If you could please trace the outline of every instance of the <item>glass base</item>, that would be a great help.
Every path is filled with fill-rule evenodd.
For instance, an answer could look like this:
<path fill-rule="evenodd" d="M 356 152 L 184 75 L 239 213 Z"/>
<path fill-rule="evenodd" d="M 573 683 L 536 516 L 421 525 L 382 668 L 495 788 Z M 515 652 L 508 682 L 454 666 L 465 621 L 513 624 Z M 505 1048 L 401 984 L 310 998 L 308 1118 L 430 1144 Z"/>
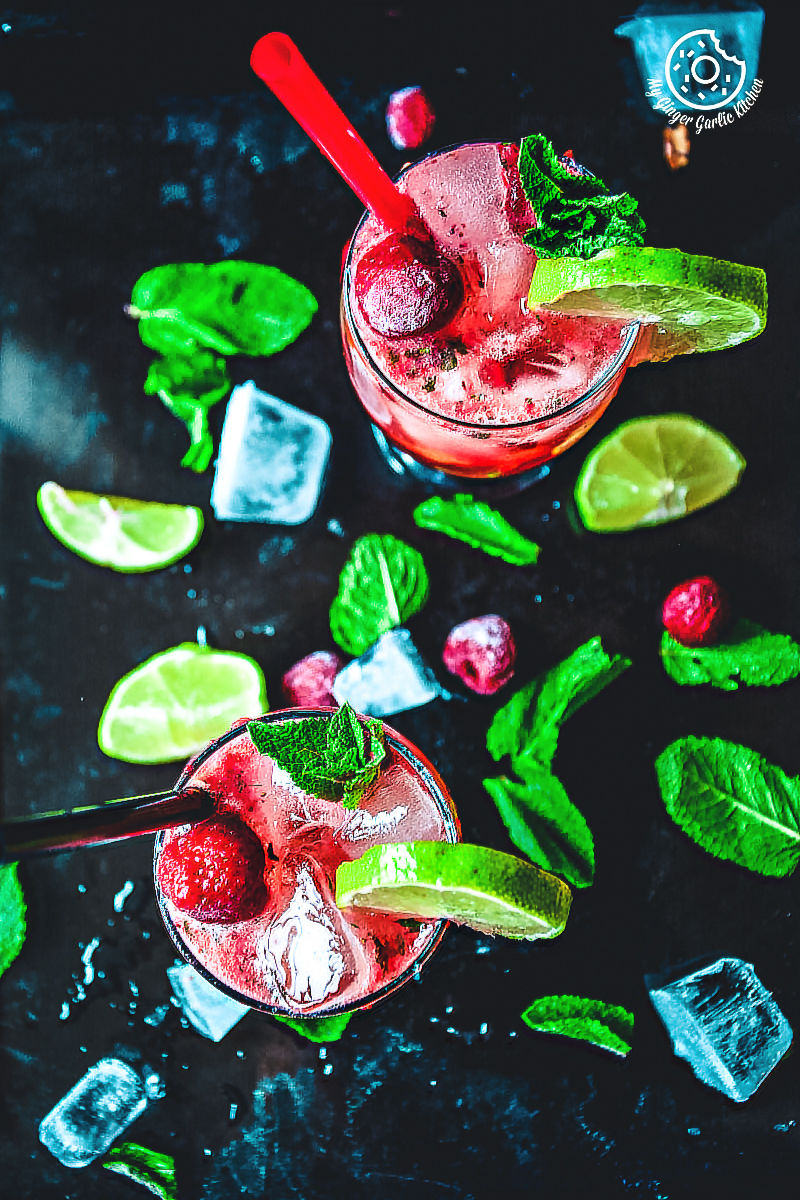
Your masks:
<path fill-rule="evenodd" d="M 550 472 L 549 466 L 542 465 L 514 475 L 489 479 L 479 479 L 451 474 L 440 469 L 428 466 L 392 444 L 378 427 L 372 423 L 372 431 L 382 457 L 387 465 L 396 475 L 427 484 L 432 489 L 448 492 L 467 492 L 477 498 L 485 499 L 505 497 L 515 495 L 546 478 Z"/>

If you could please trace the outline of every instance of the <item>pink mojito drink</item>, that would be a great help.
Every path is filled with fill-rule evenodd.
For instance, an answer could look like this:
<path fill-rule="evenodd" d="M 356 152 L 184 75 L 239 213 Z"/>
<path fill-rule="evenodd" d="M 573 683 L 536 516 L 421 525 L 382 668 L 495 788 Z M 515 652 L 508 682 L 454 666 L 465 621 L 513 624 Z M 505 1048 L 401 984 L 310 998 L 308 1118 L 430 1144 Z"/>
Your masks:
<path fill-rule="evenodd" d="M 455 475 L 479 479 L 513 475 L 543 464 L 575 443 L 604 412 L 632 361 L 638 325 L 527 309 L 526 298 L 538 256 L 521 238 L 536 219 L 522 188 L 517 167 L 518 145 L 480 142 L 446 150 L 421 160 L 402 175 L 397 186 L 413 198 L 439 252 L 457 266 L 464 292 L 441 328 L 415 336 L 385 336 L 370 324 L 358 293 L 359 266 L 386 236 L 386 229 L 368 213 L 357 229 L 349 250 L 343 281 L 342 325 L 345 356 L 352 383 L 370 418 L 391 443 L 424 464 Z"/>
<path fill-rule="evenodd" d="M 452 800 L 433 766 L 403 737 L 384 725 L 386 756 L 379 775 L 354 810 L 304 793 L 272 759 L 258 752 L 243 724 L 211 744 L 186 766 L 177 786 L 206 788 L 213 796 L 217 813 L 236 816 L 258 837 L 264 849 L 268 903 L 258 915 L 223 923 L 198 920 L 175 907 L 159 886 L 158 859 L 180 830 L 164 832 L 157 839 L 155 865 L 157 894 L 163 918 L 180 953 L 210 981 L 240 1001 L 261 1010 L 297 1017 L 318 1017 L 371 1005 L 414 976 L 440 940 L 447 922 L 419 921 L 354 909 L 338 910 L 333 898 L 335 869 L 343 860 L 357 858 L 376 843 L 424 839 L 456 842 L 461 834 Z M 261 720 L 282 722 L 333 713 L 330 709 L 296 710 L 274 712 Z"/>

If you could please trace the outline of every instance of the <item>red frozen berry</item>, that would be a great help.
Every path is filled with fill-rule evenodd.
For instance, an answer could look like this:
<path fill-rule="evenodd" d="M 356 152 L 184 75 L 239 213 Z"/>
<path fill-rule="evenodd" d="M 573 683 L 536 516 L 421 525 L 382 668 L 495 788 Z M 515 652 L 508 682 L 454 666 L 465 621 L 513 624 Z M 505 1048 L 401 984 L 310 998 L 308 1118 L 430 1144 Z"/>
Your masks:
<path fill-rule="evenodd" d="M 471 690 L 484 695 L 494 694 L 512 678 L 516 656 L 516 647 L 512 632 L 506 621 L 500 615 L 490 614 L 468 620 L 454 627 L 448 635 L 443 652 L 443 660 L 448 670 L 459 677 Z"/>
<path fill-rule="evenodd" d="M 388 136 L 396 149 L 412 149 L 417 148 L 427 141 L 433 130 L 435 122 L 435 113 L 428 97 L 420 86 L 410 86 L 391 93 L 386 110 L 386 124 Z"/>
<path fill-rule="evenodd" d="M 268 900 L 268 891 L 264 881 L 265 855 L 261 842 L 248 826 L 233 815 L 219 815 L 198 823 L 169 840 L 160 854 L 157 870 L 158 882 L 165 896 L 182 912 L 200 921 L 226 923 L 249 919 L 262 912 Z"/>
<path fill-rule="evenodd" d="M 345 664 L 345 659 L 336 652 L 324 651 L 315 651 L 306 656 L 293 665 L 282 677 L 282 692 L 288 704 L 298 707 L 337 706 L 332 690 L 335 677 Z"/>
<path fill-rule="evenodd" d="M 688 647 L 711 645 L 719 640 L 720 632 L 728 620 L 730 608 L 726 593 L 714 579 L 708 576 L 700 576 L 680 583 L 669 592 L 662 606 L 662 620 L 667 631 L 674 640 Z"/>
<path fill-rule="evenodd" d="M 361 258 L 356 269 L 354 283 L 355 294 L 365 319 L 376 332 L 388 337 L 406 337 L 431 332 L 445 325 L 461 302 L 463 295 L 463 283 L 457 267 L 448 259 L 438 254 L 433 243 L 411 236 L 394 233 L 379 242 Z"/>

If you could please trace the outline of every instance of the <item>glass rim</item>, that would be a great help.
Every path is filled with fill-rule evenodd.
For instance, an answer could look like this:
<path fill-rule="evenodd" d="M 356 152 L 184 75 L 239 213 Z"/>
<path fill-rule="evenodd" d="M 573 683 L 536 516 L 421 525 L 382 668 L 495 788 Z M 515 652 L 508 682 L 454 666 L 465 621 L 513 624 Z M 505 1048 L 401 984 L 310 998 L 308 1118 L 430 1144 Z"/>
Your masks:
<path fill-rule="evenodd" d="M 625 338 L 614 357 L 586 392 L 555 412 L 519 421 L 500 423 L 470 421 L 438 412 L 403 392 L 384 372 L 371 355 L 357 326 L 350 301 L 351 263 L 356 239 L 362 228 L 372 215 L 369 209 L 365 209 L 349 241 L 342 278 L 342 302 L 348 328 L 359 351 L 380 382 L 400 400 L 410 405 L 426 415 L 448 424 L 471 430 L 513 430 L 540 426 L 569 414 L 590 400 L 624 368 L 632 352 L 641 326 L 640 322 L 632 321 L 627 324 Z M 394 178 L 396 183 L 422 162 L 462 148 L 476 146 L 492 146 L 515 143 L 481 141 L 450 144 L 427 154 L 402 169 Z"/>
<path fill-rule="evenodd" d="M 226 995 L 253 1010 L 298 1021 L 331 1017 L 370 1008 L 418 975 L 439 945 L 450 922 L 446 919 L 438 920 L 425 944 L 401 974 L 366 996 L 348 1003 L 328 1006 L 323 1011 L 305 1014 L 249 997 L 218 978 L 202 963 L 181 936 L 169 911 L 158 881 L 157 864 L 167 831 L 163 830 L 156 835 L 153 858 L 153 881 L 158 909 L 169 937 L 182 958 L 210 984 Z M 444 820 L 447 841 L 452 844 L 460 840 L 460 824 L 449 792 L 433 766 L 404 736 L 381 720 L 388 742 L 421 777 L 428 788 Z M 185 765 L 178 778 L 176 789 L 185 785 L 199 766 L 220 748 L 246 732 L 245 724 L 230 729 L 210 742 Z M 310 717 L 331 716 L 338 710 L 332 707 L 277 709 L 251 720 L 296 720 Z"/>

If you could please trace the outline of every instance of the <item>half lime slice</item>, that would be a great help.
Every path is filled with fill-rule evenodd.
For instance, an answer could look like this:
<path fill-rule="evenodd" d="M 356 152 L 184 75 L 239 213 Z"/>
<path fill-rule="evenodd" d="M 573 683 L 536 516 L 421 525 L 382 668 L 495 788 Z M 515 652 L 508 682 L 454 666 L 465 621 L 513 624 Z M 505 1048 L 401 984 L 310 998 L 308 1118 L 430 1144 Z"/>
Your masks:
<path fill-rule="evenodd" d="M 209 741 L 223 734 L 236 719 L 260 715 L 268 709 L 264 674 L 251 657 L 236 652 L 218 651 L 193 643 L 184 643 L 154 655 L 119 680 L 110 693 L 99 723 L 98 742 L 101 750 L 110 757 L 138 763 L 157 763 L 181 760 L 197 752 Z"/>
<path fill-rule="evenodd" d="M 342 863 L 335 872 L 336 902 L 340 908 L 355 907 L 425 919 L 448 919 L 486 933 L 527 940 L 555 937 L 564 930 L 571 902 L 571 891 L 563 881 L 519 858 L 484 846 L 465 843 L 453 844 L 430 841 L 414 841 L 374 846 L 358 859 Z"/>
<path fill-rule="evenodd" d="M 664 359 L 675 353 L 702 352 L 728 348 L 759 335 L 765 327 L 767 306 L 766 276 L 763 270 L 710 257 L 685 253 L 678 249 L 625 246 L 613 246 L 588 259 L 566 258 L 539 259 L 534 270 L 528 300 L 529 307 L 550 309 L 574 315 L 633 321 L 654 326 L 660 335 L 657 356 Z"/>
<path fill-rule="evenodd" d="M 196 507 L 152 502 L 66 489 L 49 480 L 41 486 L 37 495 L 37 506 L 49 531 L 70 550 L 89 561 L 122 572 L 141 572 L 154 570 L 169 565 L 184 555 L 197 543 L 203 528 L 203 513 Z"/>
<path fill-rule="evenodd" d="M 746 465 L 744 458 L 734 445 L 718 431 L 687 414 L 667 414 L 658 416 L 637 418 L 622 424 L 597 445 L 586 458 L 576 482 L 575 499 L 581 519 L 587 528 L 596 532 L 618 532 L 662 523 L 680 518 L 723 497 L 735 487 Z"/>

